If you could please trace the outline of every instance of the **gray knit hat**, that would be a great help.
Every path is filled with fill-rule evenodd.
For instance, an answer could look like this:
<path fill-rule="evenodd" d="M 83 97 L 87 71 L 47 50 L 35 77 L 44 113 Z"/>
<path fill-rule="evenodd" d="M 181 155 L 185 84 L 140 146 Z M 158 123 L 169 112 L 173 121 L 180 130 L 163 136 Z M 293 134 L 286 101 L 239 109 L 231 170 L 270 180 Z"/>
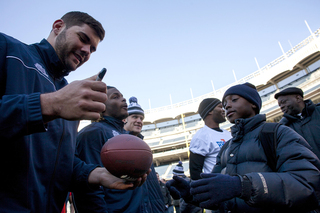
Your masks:
<path fill-rule="evenodd" d="M 179 162 L 175 167 L 173 170 L 173 175 L 181 175 L 179 176 L 184 175 L 184 170 L 182 164 L 182 163 L 180 160 Z"/>
<path fill-rule="evenodd" d="M 129 116 L 133 114 L 140 114 L 144 116 L 144 111 L 138 103 L 137 98 L 135 97 L 131 97 L 129 100 L 128 112 Z"/>
<path fill-rule="evenodd" d="M 202 101 L 199 106 L 198 111 L 198 112 L 202 119 L 206 119 L 205 118 L 208 114 L 211 111 L 219 104 L 222 102 L 218 99 L 214 98 L 207 98 L 203 100 Z"/>

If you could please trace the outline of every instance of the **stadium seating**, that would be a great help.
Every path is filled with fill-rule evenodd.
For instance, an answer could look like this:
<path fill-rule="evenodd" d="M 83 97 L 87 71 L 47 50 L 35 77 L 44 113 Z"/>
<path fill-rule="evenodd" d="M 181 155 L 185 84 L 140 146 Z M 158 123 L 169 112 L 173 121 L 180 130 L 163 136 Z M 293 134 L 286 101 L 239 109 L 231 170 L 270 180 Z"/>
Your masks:
<path fill-rule="evenodd" d="M 262 106 L 261 113 L 267 114 L 267 121 L 276 122 L 281 119 L 282 114 L 274 97 L 275 93 L 288 87 L 299 87 L 304 91 L 306 99 L 311 99 L 316 103 L 320 101 L 320 54 L 319 49 L 314 48 L 320 45 L 320 28 L 314 33 L 315 37 L 310 36 L 283 55 L 268 64 L 259 70 L 230 85 L 228 85 L 214 92 L 208 93 L 196 98 L 172 105 L 146 111 L 147 116 L 145 120 L 148 122 L 148 127 L 143 128 L 142 134 L 145 136 L 145 140 L 150 146 L 154 154 L 154 162 L 157 170 L 162 178 L 168 179 L 172 179 L 172 171 L 178 161 L 182 161 L 185 170 L 185 174 L 189 177 L 189 145 L 192 138 L 196 131 L 203 127 L 204 123 L 196 111 L 199 104 L 204 98 L 212 97 L 221 98 L 225 90 L 234 85 L 246 82 L 250 82 L 256 85 L 262 100 Z M 175 118 L 166 119 L 167 115 L 175 113 L 172 109 L 181 109 Z M 157 118 L 163 122 L 157 124 L 157 119 L 153 119 L 153 123 L 158 128 L 151 128 L 149 118 Z M 219 127 L 229 130 L 232 125 L 227 121 Z M 286 69 L 289 64 L 292 68 L 290 70 Z M 159 143 L 150 141 L 158 139 Z"/>

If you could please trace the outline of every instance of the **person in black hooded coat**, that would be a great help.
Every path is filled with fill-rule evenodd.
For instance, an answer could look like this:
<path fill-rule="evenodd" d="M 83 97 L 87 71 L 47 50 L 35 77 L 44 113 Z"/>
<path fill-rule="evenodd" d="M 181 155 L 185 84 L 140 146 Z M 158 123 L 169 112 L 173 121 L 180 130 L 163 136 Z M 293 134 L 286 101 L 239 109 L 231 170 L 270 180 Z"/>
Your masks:
<path fill-rule="evenodd" d="M 201 174 L 202 179 L 193 182 L 189 185 L 181 179 L 177 178 L 170 182 L 168 182 L 168 186 L 173 196 L 181 196 L 188 202 L 199 205 L 201 207 L 211 209 L 218 209 L 222 212 L 244 212 L 248 213 L 252 212 L 256 213 L 263 212 L 307 212 L 314 211 L 318 208 L 319 202 L 320 178 L 320 161 L 311 150 L 309 144 L 298 134 L 290 128 L 283 125 L 279 126 L 277 133 L 277 144 L 276 153 L 277 159 L 276 172 L 269 167 L 264 150 L 258 136 L 263 125 L 266 121 L 266 115 L 259 114 L 261 106 L 261 99 L 254 85 L 247 83 L 231 87 L 225 93 L 222 100 L 228 120 L 234 124 L 231 128 L 233 138 L 226 143 L 217 156 L 217 162 L 211 173 L 205 173 Z"/>

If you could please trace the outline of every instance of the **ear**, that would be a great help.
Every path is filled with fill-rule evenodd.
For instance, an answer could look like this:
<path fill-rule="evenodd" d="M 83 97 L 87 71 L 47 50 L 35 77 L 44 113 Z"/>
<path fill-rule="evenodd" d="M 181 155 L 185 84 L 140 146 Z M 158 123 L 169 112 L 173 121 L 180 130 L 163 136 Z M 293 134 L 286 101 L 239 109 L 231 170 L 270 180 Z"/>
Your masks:
<path fill-rule="evenodd" d="M 209 112 L 208 115 L 212 115 L 214 110 L 213 110 Z"/>
<path fill-rule="evenodd" d="M 53 24 L 52 28 L 52 32 L 56 35 L 58 35 L 65 27 L 65 22 L 61 19 L 56 20 Z"/>
<path fill-rule="evenodd" d="M 303 102 L 303 98 L 299 95 L 296 95 L 297 102 L 300 103 L 298 102 Z"/>

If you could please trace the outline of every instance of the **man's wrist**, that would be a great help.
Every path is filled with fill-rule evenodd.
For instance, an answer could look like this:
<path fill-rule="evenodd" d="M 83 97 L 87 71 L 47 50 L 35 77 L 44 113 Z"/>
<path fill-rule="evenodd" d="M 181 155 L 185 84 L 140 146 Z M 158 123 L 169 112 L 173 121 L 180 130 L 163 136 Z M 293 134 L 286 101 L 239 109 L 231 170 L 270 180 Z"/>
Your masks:
<path fill-rule="evenodd" d="M 101 181 L 100 178 L 102 175 L 104 169 L 100 167 L 97 167 L 91 171 L 88 177 L 88 183 L 91 185 L 100 185 Z"/>
<path fill-rule="evenodd" d="M 48 93 L 44 94 L 41 94 L 40 97 L 41 109 L 44 123 L 46 123 L 57 118 L 58 117 L 57 114 L 54 109 L 54 103 L 57 101 L 54 101 L 53 93 Z"/>

